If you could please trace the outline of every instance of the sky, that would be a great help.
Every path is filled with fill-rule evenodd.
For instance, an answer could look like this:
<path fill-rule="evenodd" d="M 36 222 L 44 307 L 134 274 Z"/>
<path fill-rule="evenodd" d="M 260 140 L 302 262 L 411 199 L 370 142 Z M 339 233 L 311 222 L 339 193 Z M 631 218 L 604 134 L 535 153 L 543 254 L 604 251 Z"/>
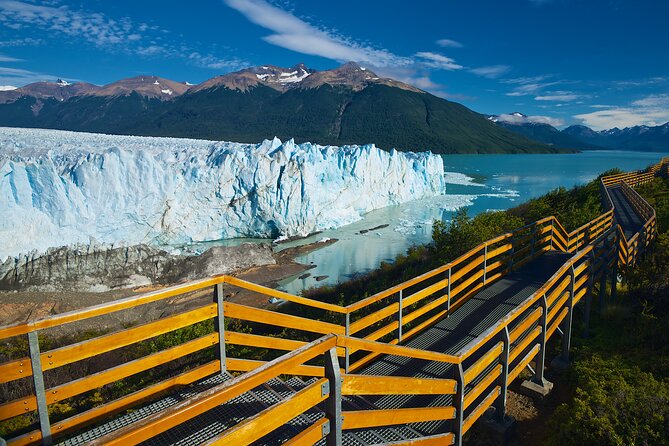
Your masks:
<path fill-rule="evenodd" d="M 194 83 L 246 67 L 270 64 L 286 67 L 301 63 L 318 70 L 330 69 L 352 60 L 380 75 L 395 78 L 484 114 L 525 113 L 530 121 L 548 123 L 561 128 L 573 124 L 585 124 L 597 130 L 638 125 L 659 125 L 669 121 L 669 0 L 490 0 L 468 1 L 443 0 L 406 2 L 393 0 L 348 0 L 326 1 L 264 0 L 130 1 L 0 0 L 0 86 L 19 86 L 41 80 L 85 81 L 101 85 L 123 78 L 145 74 Z"/>

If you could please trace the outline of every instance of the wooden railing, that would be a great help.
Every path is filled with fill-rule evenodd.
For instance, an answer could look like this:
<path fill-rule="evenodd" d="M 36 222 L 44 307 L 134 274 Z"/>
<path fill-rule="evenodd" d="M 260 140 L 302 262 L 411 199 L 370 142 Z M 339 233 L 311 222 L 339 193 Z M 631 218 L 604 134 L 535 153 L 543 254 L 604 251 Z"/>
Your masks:
<path fill-rule="evenodd" d="M 390 394 L 407 388 L 412 394 L 453 393 L 453 408 L 349 414 L 342 424 L 330 415 L 292 440 L 294 444 L 306 444 L 327 431 L 323 424 L 334 422 L 328 429 L 331 434 L 354 428 L 454 418 L 454 432 L 434 441 L 461 441 L 462 436 L 491 404 L 503 415 L 508 385 L 534 360 L 536 364 L 533 380 L 542 383 L 546 343 L 564 324 L 563 356 L 568 354 L 573 306 L 585 298 L 588 316 L 593 285 L 621 266 L 633 266 L 637 256 L 656 238 L 655 210 L 630 187 L 648 182 L 657 174 L 665 174 L 668 158 L 646 170 L 601 178 L 607 212 L 569 234 L 554 217 L 548 217 L 479 245 L 448 264 L 345 307 L 293 295 L 231 277 L 219 276 L 20 324 L 0 327 L 0 340 L 27 339 L 27 355 L 0 364 L 0 386 L 16 385 L 16 398 L 0 403 L 0 421 L 33 414 L 40 427 L 11 439 L 10 444 L 49 444 L 54 437 L 66 435 L 160 395 L 225 370 L 244 374 L 178 405 L 103 439 L 106 443 L 131 444 L 179 424 L 280 374 L 323 378 L 284 402 L 224 434 L 217 442 L 240 444 L 256 439 L 324 400 L 331 411 L 341 404 L 341 395 Z M 454 356 L 398 346 L 456 310 L 479 290 L 551 249 L 576 254 L 547 282 L 515 310 Z M 168 307 L 171 298 L 202 294 L 213 296 L 204 305 L 153 321 L 67 345 L 47 349 L 39 343 L 41 334 L 68 324 L 87 322 L 159 302 Z M 454 374 L 452 380 L 422 380 L 408 377 L 371 379 L 354 373 L 383 354 L 450 363 Z M 49 407 L 176 362 L 182 368 L 129 393 L 61 419 L 51 420 Z M 631 205 L 646 221 L 641 231 L 627 241 L 618 226 L 613 227 L 614 208 L 606 187 L 620 185 Z M 206 327 L 201 333 L 168 348 L 133 357 L 126 362 L 128 351 L 156 340 L 157 336 L 177 333 L 198 324 Z M 241 290 L 291 303 L 286 313 L 229 302 L 225 297 Z M 284 354 L 275 360 L 251 360 L 248 356 L 269 358 Z M 343 384 L 334 378 L 343 372 Z M 200 362 L 187 361 L 200 354 Z M 249 349 L 236 358 L 240 348 Z"/>

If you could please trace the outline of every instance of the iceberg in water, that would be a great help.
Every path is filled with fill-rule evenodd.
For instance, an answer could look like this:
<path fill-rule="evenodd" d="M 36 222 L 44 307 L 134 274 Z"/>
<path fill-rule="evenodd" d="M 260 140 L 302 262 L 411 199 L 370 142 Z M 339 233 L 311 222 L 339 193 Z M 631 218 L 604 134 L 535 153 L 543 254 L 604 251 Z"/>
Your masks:
<path fill-rule="evenodd" d="M 267 140 L 259 144 L 249 144 L 170 138 L 120 136 L 33 129 L 0 128 L 0 259 L 34 250 L 41 252 L 50 247 L 83 243 L 129 244 L 146 243 L 158 246 L 239 237 L 273 237 L 302 235 L 347 224 L 360 219 L 362 214 L 378 208 L 442 194 L 445 186 L 442 157 L 429 153 L 387 152 L 370 145 L 341 147 Z"/>

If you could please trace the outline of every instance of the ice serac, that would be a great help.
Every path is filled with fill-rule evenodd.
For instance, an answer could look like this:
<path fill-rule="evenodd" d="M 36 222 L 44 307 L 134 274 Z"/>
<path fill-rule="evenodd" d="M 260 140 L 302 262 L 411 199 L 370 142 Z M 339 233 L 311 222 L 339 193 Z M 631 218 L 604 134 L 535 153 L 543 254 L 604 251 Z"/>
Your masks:
<path fill-rule="evenodd" d="M 442 157 L 430 153 L 386 152 L 372 145 L 334 147 L 274 139 L 257 144 L 249 144 L 170 138 L 120 136 L 31 129 L 0 128 L 0 246 L 0 259 L 34 250 L 43 251 L 50 247 L 83 243 L 129 244 L 145 243 L 157 246 L 239 237 L 273 237 L 302 235 L 347 224 L 359 219 L 365 213 L 378 208 L 441 194 L 445 191 Z"/>

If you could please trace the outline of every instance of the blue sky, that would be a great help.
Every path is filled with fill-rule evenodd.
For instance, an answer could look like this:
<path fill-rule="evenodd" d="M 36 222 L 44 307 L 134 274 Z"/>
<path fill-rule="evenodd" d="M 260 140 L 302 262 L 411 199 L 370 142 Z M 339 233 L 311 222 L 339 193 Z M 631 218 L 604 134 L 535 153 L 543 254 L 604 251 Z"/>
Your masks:
<path fill-rule="evenodd" d="M 597 129 L 645 124 L 656 125 L 669 121 L 669 2 L 664 0 L 608 0 L 412 1 L 343 0 L 331 1 L 257 0 L 142 1 L 60 0 L 27 1 L 0 0 L 0 85 L 20 86 L 30 82 L 60 78 L 103 84 L 140 74 L 153 74 L 180 81 L 200 82 L 213 76 L 249 66 L 272 64 L 287 67 L 302 62 L 315 69 L 329 69 L 351 59 L 381 74 L 408 82 L 439 96 L 465 104 L 476 111 L 489 114 L 524 112 L 533 120 L 561 126 L 580 122 Z"/>

